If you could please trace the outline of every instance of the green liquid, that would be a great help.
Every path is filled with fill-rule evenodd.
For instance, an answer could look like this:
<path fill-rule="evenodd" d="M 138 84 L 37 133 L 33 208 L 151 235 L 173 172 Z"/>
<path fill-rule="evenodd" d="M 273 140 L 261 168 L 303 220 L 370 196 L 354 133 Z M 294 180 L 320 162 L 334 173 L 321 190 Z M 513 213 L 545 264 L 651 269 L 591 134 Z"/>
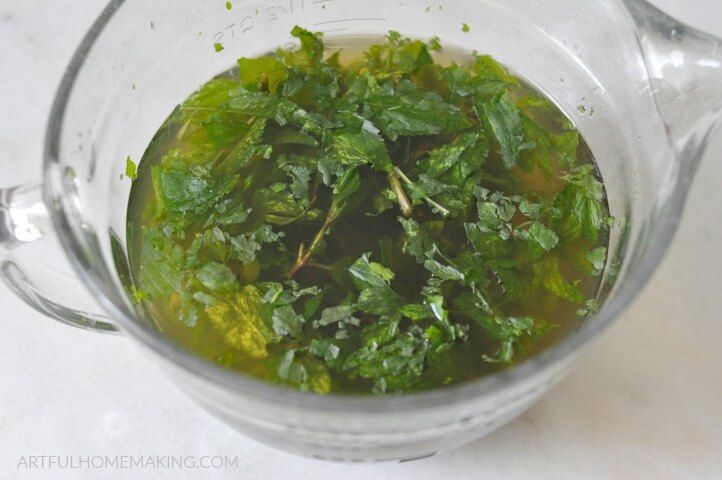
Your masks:
<path fill-rule="evenodd" d="M 324 239 L 324 245 L 292 275 L 300 288 L 316 286 L 324 290 L 319 307 L 306 320 L 297 336 L 278 335 L 255 354 L 229 338 L 229 329 L 210 318 L 220 312 L 194 299 L 183 299 L 182 292 L 190 296 L 199 291 L 215 297 L 217 308 L 233 294 L 213 292 L 198 286 L 195 270 L 189 269 L 179 291 L 151 298 L 141 293 L 143 309 L 157 329 L 185 348 L 213 363 L 262 379 L 320 393 L 362 393 L 385 390 L 384 383 L 337 364 L 363 346 L 362 329 L 380 320 L 379 316 L 356 310 L 359 325 L 347 325 L 337 340 L 338 324 L 313 327 L 324 309 L 356 302 L 352 276 L 348 276 L 348 266 L 368 252 L 371 260 L 395 272 L 389 286 L 409 304 L 424 304 L 423 291 L 431 272 L 403 249 L 407 237 L 399 218 L 403 216 L 400 204 L 392 198 L 387 208 L 378 213 L 379 194 L 389 188 L 389 176 L 366 165 L 358 168 L 364 193 L 359 206 L 337 219 Z M 589 253 L 608 241 L 603 227 L 595 241 L 583 235 L 564 235 L 564 227 L 550 227 L 561 237 L 553 248 L 532 259 L 519 239 L 504 259 L 514 263 L 512 279 L 504 281 L 491 268 L 486 274 L 489 284 L 483 287 L 485 298 L 499 317 L 523 317 L 554 325 L 539 335 L 523 335 L 513 344 L 513 362 L 520 362 L 559 341 L 583 321 L 576 312 L 597 295 L 598 277 L 590 273 Z M 168 230 L 151 173 L 172 152 L 191 152 L 208 134 L 203 124 L 194 124 L 179 107 L 156 133 L 139 166 L 128 209 L 129 258 L 137 289 L 144 292 L 143 250 L 149 227 Z M 446 280 L 441 287 L 450 322 L 466 329 L 465 338 L 449 342 L 450 347 L 426 351 L 419 376 L 386 391 L 417 391 L 475 379 L 507 367 L 512 361 L 488 361 L 500 357 L 501 342 L 473 320 L 455 310 L 454 299 L 470 291 L 468 287 Z M 264 244 L 255 261 L 246 264 L 224 251 L 219 256 L 204 247 L 200 264 L 212 260 L 228 266 L 240 287 L 287 281 L 302 244 L 306 250 L 319 231 L 334 195 L 314 171 L 308 188 L 313 204 L 321 213 L 317 219 L 273 226 L 273 231 L 284 235 L 277 241 Z M 535 203 L 551 205 L 568 183 L 557 152 L 552 153 L 551 172 L 544 173 L 540 167 L 508 169 L 491 131 L 486 130 L 490 147 L 477 184 L 491 192 L 534 199 Z M 434 232 L 434 238 L 445 259 L 456 259 L 471 249 L 464 224 L 478 220 L 478 210 L 472 203 L 460 216 L 445 217 L 422 199 L 413 203 L 413 220 Z M 275 145 L 270 158 L 255 157 L 251 167 L 241 171 L 237 186 L 228 196 L 248 188 L 243 205 L 252 205 L 252 191 L 274 181 L 274 162 L 283 154 L 320 158 L 322 147 L 288 143 Z M 571 129 L 566 117 L 537 91 L 520 81 L 506 91 L 524 114 L 553 137 Z M 391 161 L 409 171 L 433 150 L 453 140 L 453 135 L 415 135 L 392 141 L 385 137 Z M 583 299 L 570 301 L 546 286 L 539 264 L 552 257 L 563 279 Z M 169 235 L 176 249 L 186 257 L 198 235 L 214 227 L 205 225 L 206 211 L 201 221 L 194 221 Z M 313 339 L 331 340 L 340 347 L 339 360 L 327 361 L 307 350 Z M 584 140 L 579 138 L 576 165 L 594 165 L 593 158 Z M 248 233 L 255 219 L 245 223 L 217 227 L 231 237 Z M 401 332 L 415 323 L 423 329 L 439 323 L 437 318 L 414 321 L 403 317 L 397 320 Z M 413 81 L 425 91 L 438 88 L 433 79 L 422 72 L 413 76 Z M 295 129 L 281 128 L 270 119 L 264 141 Z M 517 211 L 509 221 L 512 229 L 524 230 L 529 219 Z M 364 59 L 345 54 L 342 71 L 354 69 Z M 247 320 L 230 311 L 225 318 L 237 327 Z M 305 303 L 316 295 L 301 298 L 292 308 L 301 315 Z M 190 304 L 196 313 L 192 321 L 180 317 Z M 220 160 L 234 148 L 233 142 L 217 151 Z M 263 320 L 268 333 L 274 330 L 273 320 L 267 315 Z M 456 53 L 453 57 L 468 64 L 473 58 Z M 449 55 L 437 54 L 436 61 L 447 65 Z M 223 76 L 236 80 L 239 74 L 236 68 Z M 294 362 L 288 363 L 288 350 L 295 350 Z M 407 195 L 411 198 L 413 191 L 401 181 Z M 382 364 L 377 367 L 391 371 L 393 367 Z M 556 224 L 546 216 L 541 222 Z M 251 187 L 244 183 L 252 174 Z M 468 130 L 480 130 L 478 124 Z"/>

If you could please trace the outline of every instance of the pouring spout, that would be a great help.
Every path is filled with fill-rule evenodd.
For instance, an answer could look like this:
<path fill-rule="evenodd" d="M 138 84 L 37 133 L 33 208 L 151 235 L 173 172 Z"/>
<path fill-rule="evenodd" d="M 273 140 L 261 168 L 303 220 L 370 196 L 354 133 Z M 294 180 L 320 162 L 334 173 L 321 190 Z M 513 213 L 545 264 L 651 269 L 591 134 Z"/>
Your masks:
<path fill-rule="evenodd" d="M 693 169 L 701 156 L 711 133 L 719 122 L 722 114 L 722 40 L 683 24 L 643 0 L 623 0 L 637 25 L 637 37 L 644 56 L 650 81 L 660 113 L 668 129 L 669 135 L 675 149 L 691 160 Z"/>

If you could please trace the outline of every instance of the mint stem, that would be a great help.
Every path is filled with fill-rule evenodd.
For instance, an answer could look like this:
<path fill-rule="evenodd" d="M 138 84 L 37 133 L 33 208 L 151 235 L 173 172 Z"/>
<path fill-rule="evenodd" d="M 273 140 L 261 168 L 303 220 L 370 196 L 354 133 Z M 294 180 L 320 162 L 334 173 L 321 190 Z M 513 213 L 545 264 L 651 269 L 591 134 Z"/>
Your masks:
<path fill-rule="evenodd" d="M 394 173 L 389 173 L 389 181 L 390 185 L 398 200 L 402 212 L 405 217 L 411 217 L 413 213 L 413 208 L 411 203 L 403 188 L 398 176 Z"/>
<path fill-rule="evenodd" d="M 423 199 L 431 206 L 436 209 L 444 216 L 448 216 L 451 212 L 446 208 L 427 196 L 424 196 Z M 394 167 L 394 171 L 398 177 L 402 180 L 408 185 L 412 186 L 416 184 L 398 167 Z"/>
<path fill-rule="evenodd" d="M 309 248 L 306 250 L 302 244 L 299 250 L 298 257 L 294 265 L 286 275 L 289 279 L 294 277 L 296 273 L 307 265 L 310 260 L 320 247 L 323 240 L 328 230 L 338 218 L 338 215 L 333 208 L 328 214 L 323 226 L 319 230 L 313 240 Z"/>

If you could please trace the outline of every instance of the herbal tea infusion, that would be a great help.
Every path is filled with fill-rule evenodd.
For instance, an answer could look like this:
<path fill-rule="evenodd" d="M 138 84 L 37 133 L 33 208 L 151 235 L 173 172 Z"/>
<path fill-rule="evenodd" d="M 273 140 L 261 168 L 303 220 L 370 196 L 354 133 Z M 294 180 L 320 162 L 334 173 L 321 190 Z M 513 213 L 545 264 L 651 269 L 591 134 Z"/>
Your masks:
<path fill-rule="evenodd" d="M 128 173 L 134 180 L 129 209 L 130 256 L 136 295 L 151 322 L 178 343 L 215 363 L 273 382 L 316 393 L 411 392 L 477 378 L 527 356 L 561 338 L 594 308 L 598 277 L 605 264 L 609 216 L 603 188 L 586 145 L 564 115 L 548 100 L 513 76 L 489 56 L 475 55 L 465 62 L 437 62 L 440 42 L 411 41 L 394 32 L 349 63 L 325 54 L 322 37 L 297 27 L 292 34 L 302 42 L 298 51 L 279 50 L 271 56 L 238 60 L 238 68 L 210 81 L 175 110 L 153 140 L 137 170 L 130 159 Z"/>

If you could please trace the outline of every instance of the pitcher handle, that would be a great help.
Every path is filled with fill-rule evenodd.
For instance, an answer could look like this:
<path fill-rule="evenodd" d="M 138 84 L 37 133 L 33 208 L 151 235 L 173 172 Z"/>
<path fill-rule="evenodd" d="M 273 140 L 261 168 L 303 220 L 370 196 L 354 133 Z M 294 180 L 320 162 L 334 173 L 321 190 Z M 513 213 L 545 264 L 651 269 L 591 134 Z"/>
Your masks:
<path fill-rule="evenodd" d="M 711 134 L 719 122 L 722 111 L 722 40 L 684 24 L 666 14 L 645 0 L 623 0 L 636 24 L 638 42 L 643 52 L 650 83 L 661 115 L 666 124 L 673 147 L 685 158 L 690 160 L 686 166 L 689 173 L 693 173 Z"/>
<path fill-rule="evenodd" d="M 36 311 L 70 326 L 102 332 L 119 332 L 110 320 L 100 309 L 75 274 L 64 253 L 54 231 L 43 197 L 42 185 L 26 185 L 0 189 L 0 277 L 15 294 Z"/>

